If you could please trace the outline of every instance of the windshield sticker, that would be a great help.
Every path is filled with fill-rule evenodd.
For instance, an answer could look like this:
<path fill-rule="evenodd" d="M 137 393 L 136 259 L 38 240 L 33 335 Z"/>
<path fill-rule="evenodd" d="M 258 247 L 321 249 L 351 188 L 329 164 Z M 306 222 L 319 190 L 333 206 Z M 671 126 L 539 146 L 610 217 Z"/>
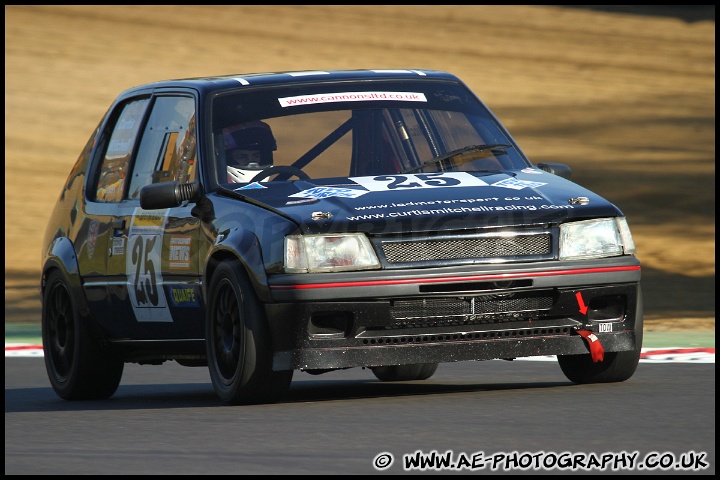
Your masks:
<path fill-rule="evenodd" d="M 247 185 L 234 189 L 236 190 L 257 189 L 261 189 L 268 188 L 264 186 L 257 182 L 252 182 Z"/>
<path fill-rule="evenodd" d="M 499 187 L 508 188 L 516 190 L 521 190 L 525 188 L 533 188 L 541 186 L 547 184 L 542 182 L 534 182 L 516 179 L 514 178 L 508 178 L 490 185 L 492 186 Z"/>
<path fill-rule="evenodd" d="M 282 107 L 289 107 L 303 105 L 343 102 L 374 101 L 382 100 L 389 101 L 398 101 L 427 102 L 426 96 L 422 93 L 412 92 L 393 92 L 369 91 L 367 92 L 343 92 L 323 94 L 307 95 L 279 98 L 277 99 Z"/>
<path fill-rule="evenodd" d="M 356 198 L 369 192 L 363 190 L 347 188 L 325 187 L 315 187 L 310 189 L 309 189 L 290 195 L 290 197 L 301 198 L 310 198 L 317 199 L 333 197 Z"/>
<path fill-rule="evenodd" d="M 349 179 L 372 191 L 389 191 L 402 190 L 416 188 L 436 188 L 489 186 L 486 182 L 466 172 L 441 172 L 437 173 L 394 175 L 386 175 L 371 177 L 352 177 Z"/>

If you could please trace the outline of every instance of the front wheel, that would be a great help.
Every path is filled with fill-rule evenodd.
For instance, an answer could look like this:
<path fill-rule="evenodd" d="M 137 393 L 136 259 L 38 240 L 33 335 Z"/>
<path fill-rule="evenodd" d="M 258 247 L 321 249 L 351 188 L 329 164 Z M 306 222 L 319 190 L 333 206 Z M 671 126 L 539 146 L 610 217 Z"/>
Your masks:
<path fill-rule="evenodd" d="M 221 400 L 230 404 L 246 404 L 271 403 L 278 400 L 288 392 L 294 370 L 282 371 L 272 371 L 272 356 L 271 341 L 263 309 L 239 261 L 220 263 L 212 278 L 209 288 L 206 324 L 206 345 L 208 366 L 214 390 Z"/>
<path fill-rule="evenodd" d="M 372 367 L 371 369 L 373 373 L 379 380 L 387 382 L 390 381 L 406 381 L 425 380 L 431 377 L 436 371 L 438 367 L 438 363 L 425 363 L 423 364 L 415 364 L 390 366 Z"/>
<path fill-rule="evenodd" d="M 631 378 L 638 366 L 641 354 L 643 339 L 643 314 L 644 316 L 642 293 L 638 290 L 635 315 L 635 349 L 629 351 L 615 352 L 605 352 L 603 361 L 594 363 L 590 354 L 570 355 L 559 355 L 557 359 L 562 371 L 569 380 L 578 384 L 622 382 Z"/>
<path fill-rule="evenodd" d="M 52 387 L 58 396 L 66 400 L 92 400 L 108 398 L 114 394 L 120 383 L 124 367 L 124 363 L 110 345 L 103 344 L 97 336 L 93 336 L 89 330 L 91 318 L 82 317 L 79 313 L 69 284 L 61 272 L 56 270 L 49 274 L 43 296 L 42 311 L 42 337 L 45 367 Z"/>
<path fill-rule="evenodd" d="M 640 350 L 619 352 L 606 352 L 603 361 L 594 363 L 590 354 L 572 355 L 559 355 L 557 359 L 562 371 L 569 380 L 578 384 L 622 382 L 630 378 L 636 370 L 640 356 Z"/>

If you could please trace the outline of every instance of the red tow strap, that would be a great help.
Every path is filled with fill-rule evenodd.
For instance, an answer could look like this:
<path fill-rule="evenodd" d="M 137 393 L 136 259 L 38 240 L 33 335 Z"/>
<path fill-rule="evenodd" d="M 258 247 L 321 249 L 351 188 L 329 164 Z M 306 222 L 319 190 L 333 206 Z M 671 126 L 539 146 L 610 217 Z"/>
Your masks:
<path fill-rule="evenodd" d="M 604 355 L 604 350 L 598 338 L 592 331 L 588 330 L 577 330 L 577 333 L 583 337 L 586 341 L 588 345 L 591 355 L 592 360 L 596 363 L 603 361 Z"/>

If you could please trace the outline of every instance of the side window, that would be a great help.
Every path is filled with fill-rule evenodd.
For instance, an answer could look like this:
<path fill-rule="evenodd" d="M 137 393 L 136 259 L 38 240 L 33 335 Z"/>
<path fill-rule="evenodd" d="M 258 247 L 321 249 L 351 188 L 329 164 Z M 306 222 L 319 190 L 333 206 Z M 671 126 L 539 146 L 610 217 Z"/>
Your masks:
<path fill-rule="evenodd" d="M 131 178 L 128 199 L 138 199 L 141 188 L 149 184 L 175 180 L 182 183 L 193 182 L 196 174 L 195 104 L 193 98 L 183 97 L 163 96 L 156 99 L 140 143 Z"/>
<path fill-rule="evenodd" d="M 134 148 L 138 133 L 149 99 L 145 98 L 131 101 L 124 105 L 112 132 L 106 152 L 101 162 L 95 198 L 98 202 L 118 202 L 122 200 L 129 163 Z"/>

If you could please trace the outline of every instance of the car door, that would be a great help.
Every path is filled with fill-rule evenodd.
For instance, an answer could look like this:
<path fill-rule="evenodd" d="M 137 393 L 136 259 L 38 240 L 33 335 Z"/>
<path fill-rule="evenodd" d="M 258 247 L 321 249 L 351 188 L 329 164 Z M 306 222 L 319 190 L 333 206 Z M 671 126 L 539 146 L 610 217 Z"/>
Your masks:
<path fill-rule="evenodd" d="M 176 208 L 153 210 L 144 210 L 139 203 L 140 191 L 145 185 L 168 181 L 193 182 L 196 172 L 195 99 L 191 96 L 176 95 L 160 95 L 153 97 L 128 178 L 126 190 L 113 221 L 113 231 L 108 259 L 108 275 L 116 280 L 108 284 L 112 320 L 131 339 L 154 339 L 203 338 L 202 302 L 200 296 L 199 245 L 199 220 L 191 214 L 193 205 L 186 203 Z"/>
<path fill-rule="evenodd" d="M 125 244 L 121 215 L 128 183 L 128 172 L 138 139 L 151 99 L 149 93 L 125 99 L 114 105 L 108 113 L 101 132 L 97 137 L 91 169 L 86 186 L 84 208 L 77 209 L 79 232 L 76 250 L 85 292 L 92 315 L 101 326 L 113 336 L 121 337 L 126 335 L 126 327 L 117 321 L 119 317 L 113 314 L 113 301 L 109 293 L 114 291 L 117 283 L 122 282 L 112 262 L 117 258 L 114 254 L 124 253 Z"/>

